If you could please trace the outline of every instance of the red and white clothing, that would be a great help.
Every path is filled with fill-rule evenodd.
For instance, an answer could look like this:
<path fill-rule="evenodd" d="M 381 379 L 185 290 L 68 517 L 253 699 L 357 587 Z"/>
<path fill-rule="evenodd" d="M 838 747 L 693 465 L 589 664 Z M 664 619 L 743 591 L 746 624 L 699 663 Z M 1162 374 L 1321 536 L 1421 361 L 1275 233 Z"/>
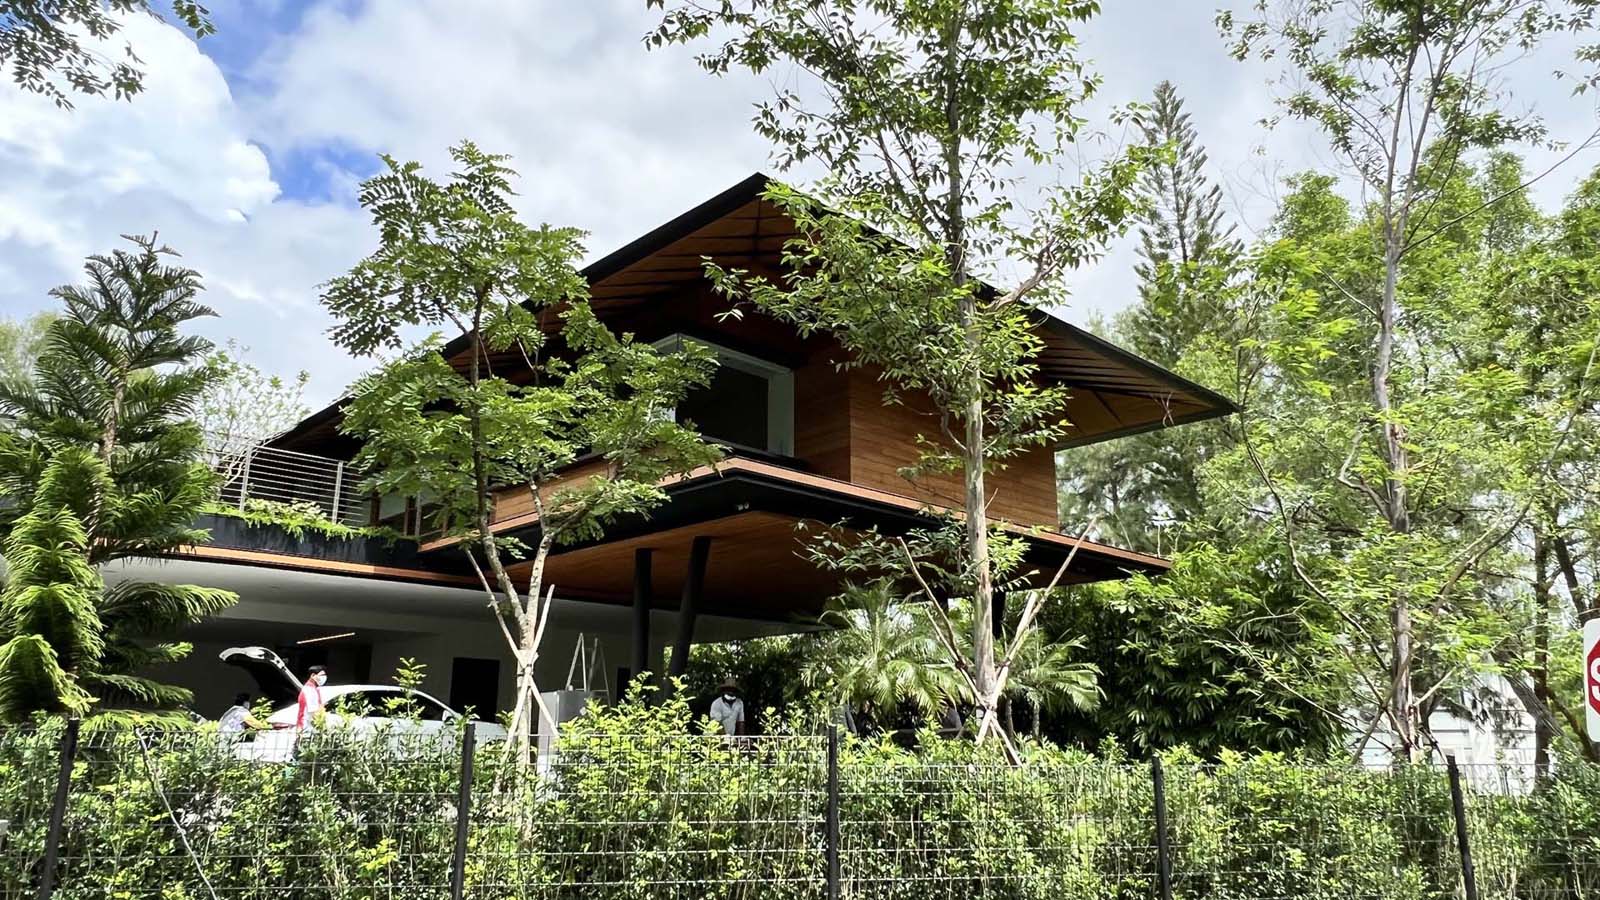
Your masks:
<path fill-rule="evenodd" d="M 315 715 L 324 709 L 323 699 L 320 690 L 320 686 L 314 682 L 307 682 L 303 686 L 298 696 L 298 704 L 295 728 L 303 730 L 314 724 Z"/>

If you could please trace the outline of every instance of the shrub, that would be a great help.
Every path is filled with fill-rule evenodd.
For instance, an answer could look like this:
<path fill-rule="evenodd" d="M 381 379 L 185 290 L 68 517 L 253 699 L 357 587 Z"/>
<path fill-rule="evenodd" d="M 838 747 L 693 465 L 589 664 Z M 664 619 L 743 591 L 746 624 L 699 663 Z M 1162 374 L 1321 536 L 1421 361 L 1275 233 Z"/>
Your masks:
<path fill-rule="evenodd" d="M 451 875 L 460 757 L 454 734 L 419 742 L 403 721 L 379 740 L 333 731 L 302 738 L 292 763 L 253 763 L 212 729 L 145 732 L 87 729 L 74 771 L 58 897 L 267 898 L 414 898 L 443 896 Z M 809 898 L 822 896 L 825 872 L 826 740 L 792 732 L 745 740 L 697 732 L 685 700 L 595 708 L 565 728 L 556 753 L 521 783 L 503 744 L 478 749 L 465 878 L 472 898 Z M 914 753 L 891 743 L 846 740 L 839 749 L 841 859 L 846 897 L 891 900 L 974 897 L 1003 900 L 1142 900 L 1151 896 L 1157 868 L 1151 771 L 1110 749 L 1098 755 L 1036 747 L 1023 767 L 1008 766 L 992 749 L 926 734 Z M 1458 897 L 1460 876 L 1447 778 L 1424 766 L 1385 771 L 1300 762 L 1283 756 L 1226 754 L 1213 763 L 1178 750 L 1164 756 L 1176 895 L 1186 899 L 1439 900 Z M 1534 791 L 1470 791 L 1467 809 L 1482 898 L 1590 897 L 1600 885 L 1600 767 L 1572 764 Z M 0 856 L 0 898 L 33 896 L 42 859 L 62 725 L 0 731 L 0 817 L 13 823 Z"/>

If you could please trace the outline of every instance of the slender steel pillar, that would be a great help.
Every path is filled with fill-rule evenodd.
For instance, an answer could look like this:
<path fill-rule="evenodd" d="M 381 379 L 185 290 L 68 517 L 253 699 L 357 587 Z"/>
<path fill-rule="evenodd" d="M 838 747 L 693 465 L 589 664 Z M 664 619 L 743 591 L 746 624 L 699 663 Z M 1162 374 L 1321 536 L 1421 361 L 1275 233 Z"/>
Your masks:
<path fill-rule="evenodd" d="M 702 598 L 711 542 L 711 536 L 695 536 L 692 542 L 687 575 L 685 580 L 678 612 L 677 633 L 668 668 L 669 678 L 680 678 L 685 672 L 693 640 L 695 624 Z"/>
<path fill-rule="evenodd" d="M 652 549 L 636 549 L 634 559 L 631 677 L 636 680 L 651 668 L 649 661 L 650 635 L 650 618 L 652 585 L 651 565 L 652 561 Z M 621 686 L 620 690 L 625 691 L 627 686 Z"/>

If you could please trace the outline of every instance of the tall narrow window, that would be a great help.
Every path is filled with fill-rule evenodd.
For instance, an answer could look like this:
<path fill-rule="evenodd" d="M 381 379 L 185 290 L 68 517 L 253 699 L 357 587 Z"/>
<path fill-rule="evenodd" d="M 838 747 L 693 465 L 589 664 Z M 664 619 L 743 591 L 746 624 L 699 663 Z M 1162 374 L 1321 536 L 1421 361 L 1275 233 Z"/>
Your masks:
<path fill-rule="evenodd" d="M 676 411 L 678 420 L 692 422 L 706 438 L 735 446 L 786 456 L 793 454 L 793 372 L 788 368 L 696 338 L 674 335 L 654 344 L 665 352 L 676 352 L 687 341 L 710 348 L 717 357 L 718 367 L 708 386 L 691 392 Z"/>

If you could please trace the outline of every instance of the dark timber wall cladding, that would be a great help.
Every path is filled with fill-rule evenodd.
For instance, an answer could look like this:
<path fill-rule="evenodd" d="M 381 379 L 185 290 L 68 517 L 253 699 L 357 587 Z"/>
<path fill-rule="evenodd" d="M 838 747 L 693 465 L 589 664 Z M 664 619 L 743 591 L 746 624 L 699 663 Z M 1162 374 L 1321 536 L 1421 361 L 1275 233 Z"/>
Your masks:
<path fill-rule="evenodd" d="M 932 414 L 932 402 L 927 396 L 906 395 L 901 403 L 885 405 L 883 387 L 875 370 L 860 369 L 850 372 L 850 482 L 902 494 L 936 505 L 957 508 L 964 506 L 964 487 L 961 472 L 926 474 L 911 482 L 901 476 L 899 470 L 916 462 L 920 454 L 917 435 L 936 440 L 941 435 L 939 418 Z M 1023 525 L 1058 527 L 1053 452 L 1042 447 L 1013 458 L 1005 469 L 989 473 L 986 479 L 990 516 Z"/>
<path fill-rule="evenodd" d="M 850 372 L 839 370 L 836 363 L 842 352 L 836 345 L 816 351 L 795 373 L 794 431 L 796 456 L 813 474 L 849 481 L 851 467 L 851 435 Z"/>

